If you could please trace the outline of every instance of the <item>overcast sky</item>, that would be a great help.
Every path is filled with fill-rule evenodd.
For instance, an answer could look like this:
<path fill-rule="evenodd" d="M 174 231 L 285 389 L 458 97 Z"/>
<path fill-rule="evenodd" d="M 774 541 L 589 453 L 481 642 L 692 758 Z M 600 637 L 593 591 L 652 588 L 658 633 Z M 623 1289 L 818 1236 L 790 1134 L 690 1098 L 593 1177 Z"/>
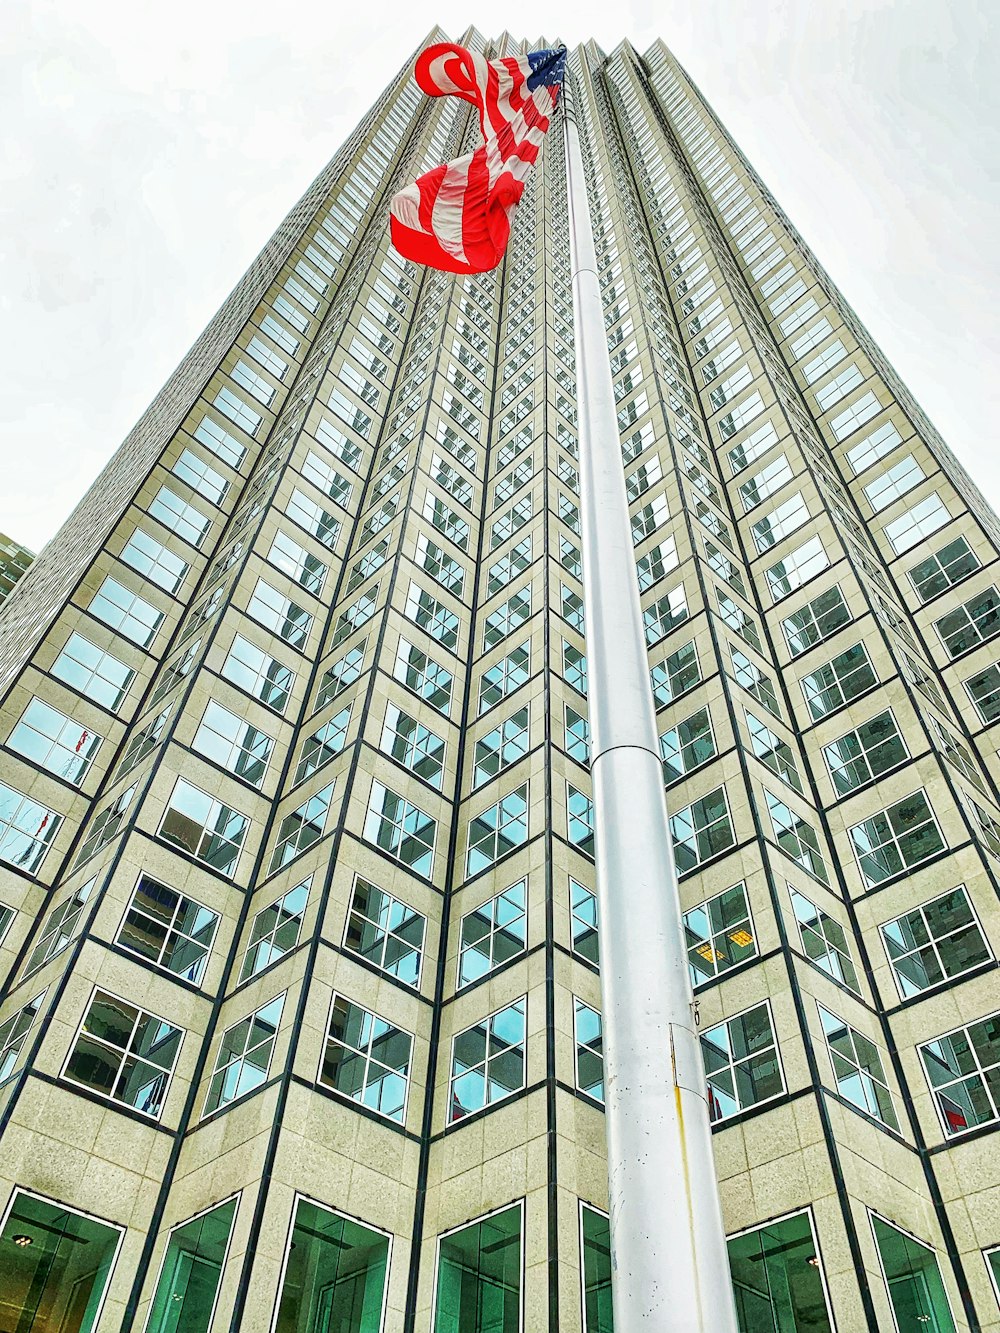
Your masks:
<path fill-rule="evenodd" d="M 5 0 L 6 38 L 0 50 L 0 367 L 0 529 L 37 550 L 53 534 L 288 209 L 436 21 L 454 38 L 471 22 L 491 36 L 505 26 L 517 36 L 599 40 L 608 52 L 625 36 L 642 50 L 659 35 L 671 46 L 994 506 L 1000 508 L 1000 382 L 997 375 L 1000 29 L 991 0 L 690 0 L 551 3 L 463 7 L 451 0 L 364 5 L 306 0 L 175 0 L 159 7 L 123 0 Z"/>

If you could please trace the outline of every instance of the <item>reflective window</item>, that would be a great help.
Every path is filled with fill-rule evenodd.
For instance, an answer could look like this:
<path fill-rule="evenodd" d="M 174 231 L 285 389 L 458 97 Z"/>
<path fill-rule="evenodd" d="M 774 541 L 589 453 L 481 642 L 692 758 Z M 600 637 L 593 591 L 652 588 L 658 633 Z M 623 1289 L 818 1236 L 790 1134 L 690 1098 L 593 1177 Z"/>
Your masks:
<path fill-rule="evenodd" d="M 161 612 L 112 578 L 107 577 L 89 604 L 91 614 L 139 646 L 145 648 L 152 642 L 164 618 Z"/>
<path fill-rule="evenodd" d="M 809 959 L 835 979 L 860 996 L 861 990 L 846 935 L 842 925 L 833 917 L 819 908 L 789 884 L 792 906 L 804 952 Z"/>
<path fill-rule="evenodd" d="M 78 785 L 83 781 L 101 744 L 102 737 L 80 723 L 76 722 L 40 699 L 34 697 L 28 704 L 7 740 L 7 746 L 36 764 L 68 782 Z"/>
<path fill-rule="evenodd" d="M 240 974 L 240 982 L 245 981 L 285 955 L 298 943 L 311 881 L 311 877 L 290 889 L 267 907 L 258 912 L 254 918 Z"/>
<path fill-rule="evenodd" d="M 65 1078 L 155 1119 L 160 1117 L 184 1034 L 181 1028 L 101 990 L 95 990 L 63 1070 Z"/>
<path fill-rule="evenodd" d="M 684 913 L 683 919 L 691 979 L 694 986 L 704 983 L 757 955 L 758 951 L 745 885 L 740 882 Z"/>
<path fill-rule="evenodd" d="M 400 710 L 396 705 L 388 703 L 380 746 L 384 753 L 434 787 L 441 789 L 444 771 L 445 742 L 421 723 Z"/>
<path fill-rule="evenodd" d="M 159 831 L 159 836 L 228 877 L 233 875 L 250 821 L 247 816 L 224 805 L 182 778 L 178 778 L 164 813 Z"/>
<path fill-rule="evenodd" d="M 377 781 L 373 783 L 364 828 L 364 838 L 419 874 L 429 878 L 432 871 L 437 825 L 434 819 Z"/>
<path fill-rule="evenodd" d="M 521 1333 L 522 1276 L 521 1205 L 517 1205 L 439 1237 L 433 1333 Z"/>
<path fill-rule="evenodd" d="M 850 836 L 862 875 L 869 885 L 876 885 L 936 854 L 946 846 L 924 792 L 920 790 L 856 825 L 850 829 Z"/>
<path fill-rule="evenodd" d="M 599 965 L 599 927 L 597 898 L 593 892 L 570 877 L 569 882 L 572 945 L 573 951 L 596 966 Z"/>
<path fill-rule="evenodd" d="M 208 1115 L 252 1091 L 266 1081 L 286 995 L 281 994 L 225 1031 L 216 1058 L 215 1069 L 211 1079 L 204 1114 Z"/>
<path fill-rule="evenodd" d="M 118 944 L 156 966 L 196 984 L 202 979 L 219 921 L 219 914 L 142 874 L 134 891 L 117 937 Z"/>
<path fill-rule="evenodd" d="M 735 845 L 735 838 L 725 788 L 720 787 L 669 817 L 678 871 L 682 875 L 691 871 L 707 860 Z"/>
<path fill-rule="evenodd" d="M 426 923 L 426 918 L 410 906 L 359 877 L 356 881 L 345 932 L 344 947 L 383 971 L 412 987 L 419 987 Z"/>
<path fill-rule="evenodd" d="M 458 988 L 470 984 L 524 951 L 526 943 L 526 880 L 522 879 L 462 917 L 460 929 L 458 979 Z"/>
<path fill-rule="evenodd" d="M 0 860 L 34 875 L 38 870 L 62 822 L 62 816 L 15 790 L 0 782 Z"/>
<path fill-rule="evenodd" d="M 581 1242 L 583 1269 L 583 1303 L 584 1333 L 613 1333 L 612 1287 L 609 1222 L 606 1215 L 581 1202 Z"/>
<path fill-rule="evenodd" d="M 902 763 L 909 756 L 892 711 L 886 710 L 858 726 L 824 748 L 823 752 L 837 795 L 842 796 L 868 783 Z"/>
<path fill-rule="evenodd" d="M 412 1055 L 413 1036 L 388 1021 L 335 993 L 319 1077 L 320 1084 L 399 1124 L 404 1123 Z"/>
<path fill-rule="evenodd" d="M 77 633 L 72 633 L 51 668 L 52 674 L 78 692 L 112 712 L 116 712 L 127 693 L 136 673 L 117 659 L 101 650 Z"/>
<path fill-rule="evenodd" d="M 954 1136 L 974 1127 L 1000 1121 L 1000 1014 L 995 1014 L 922 1045 L 918 1048 L 946 1136 Z"/>
<path fill-rule="evenodd" d="M 453 683 L 453 676 L 425 653 L 400 637 L 394 667 L 394 677 L 429 703 L 446 717 L 450 711 Z"/>
<path fill-rule="evenodd" d="M 991 586 L 935 622 L 934 627 L 950 657 L 955 658 L 1000 633 L 1000 593 L 995 586 Z"/>
<path fill-rule="evenodd" d="M 450 1125 L 466 1116 L 496 1103 L 523 1088 L 525 1082 L 526 996 L 454 1036 L 447 1120 Z"/>
<path fill-rule="evenodd" d="M 279 713 L 284 712 L 295 677 L 292 671 L 252 643 L 237 634 L 221 670 L 221 674 L 239 687 Z"/>
<path fill-rule="evenodd" d="M 381 1333 L 388 1267 L 389 1237 L 346 1218 L 324 1206 L 299 1197 L 286 1254 L 276 1326 L 283 1333 L 318 1333 L 318 1329 L 339 1333 Z"/>
<path fill-rule="evenodd" d="M 575 1048 L 576 1086 L 581 1092 L 604 1104 L 604 1065 L 601 1014 L 574 996 L 574 1026 Z"/>
<path fill-rule="evenodd" d="M 831 1060 L 836 1087 L 842 1096 L 859 1109 L 898 1132 L 899 1126 L 878 1047 L 862 1033 L 849 1026 L 822 1006 L 817 1005 Z"/>
<path fill-rule="evenodd" d="M 229 772 L 258 787 L 262 784 L 274 745 L 273 739 L 253 726 L 244 718 L 238 717 L 213 700 L 209 701 L 191 745 L 194 749 Z"/>
<path fill-rule="evenodd" d="M 876 684 L 878 679 L 863 643 L 857 643 L 821 667 L 801 679 L 800 684 L 812 717 L 817 720 L 838 709 Z"/>
<path fill-rule="evenodd" d="M 769 1006 L 765 1002 L 701 1033 L 700 1038 L 706 1073 L 711 1121 L 717 1122 L 779 1095 L 785 1091 Z"/>
<path fill-rule="evenodd" d="M 470 877 L 487 868 L 525 842 L 528 836 L 528 786 L 524 784 L 481 813 L 470 821 L 466 873 Z"/>
<path fill-rule="evenodd" d="M 907 998 L 967 972 L 991 958 L 992 954 L 971 904 L 965 887 L 961 885 L 881 926 L 884 944 L 902 997 Z"/>
<path fill-rule="evenodd" d="M 331 803 L 334 787 L 332 783 L 324 789 L 310 796 L 297 808 L 282 818 L 268 869 L 269 874 L 288 864 L 306 851 L 322 837 Z"/>

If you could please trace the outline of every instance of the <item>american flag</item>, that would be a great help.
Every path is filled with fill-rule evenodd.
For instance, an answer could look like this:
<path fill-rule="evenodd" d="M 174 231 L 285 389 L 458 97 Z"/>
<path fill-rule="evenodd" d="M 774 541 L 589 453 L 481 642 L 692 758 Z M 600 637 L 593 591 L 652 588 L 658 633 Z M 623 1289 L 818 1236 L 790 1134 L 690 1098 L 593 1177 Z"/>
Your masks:
<path fill-rule="evenodd" d="M 423 52 L 416 61 L 415 78 L 420 88 L 430 96 L 454 95 L 478 105 L 484 144 L 473 152 L 428 171 L 393 197 L 390 207 L 391 240 L 402 256 L 431 267 L 457 273 L 483 272 L 495 268 L 504 255 L 516 206 L 551 121 L 565 73 L 565 47 L 491 61 L 455 44 L 435 44 Z"/>

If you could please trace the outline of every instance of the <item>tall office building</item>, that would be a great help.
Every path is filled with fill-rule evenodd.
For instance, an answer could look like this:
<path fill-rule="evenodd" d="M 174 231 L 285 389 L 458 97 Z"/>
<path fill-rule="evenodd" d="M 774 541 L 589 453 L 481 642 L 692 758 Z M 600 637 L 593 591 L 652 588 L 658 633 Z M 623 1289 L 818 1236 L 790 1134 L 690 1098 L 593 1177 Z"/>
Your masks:
<path fill-rule="evenodd" d="M 34 558 L 33 552 L 5 534 L 0 533 L 0 606 L 5 601 L 14 585 L 26 571 Z"/>
<path fill-rule="evenodd" d="M 0 1026 L 0 1328 L 15 1330 L 290 1333 L 607 1333 L 611 1329 L 599 986 L 579 519 L 576 386 L 562 121 L 557 119 L 526 190 L 504 264 L 476 279 L 417 269 L 391 252 L 385 215 L 391 191 L 477 139 L 472 108 L 419 95 L 406 65 L 291 212 L 61 532 L 20 583 L 0 616 L 0 906 L 5 982 Z M 946 1332 L 1000 1328 L 1000 1021 L 997 981 L 1000 810 L 997 519 L 676 61 L 660 42 L 646 52 L 578 47 L 569 60 L 598 250 L 625 474 L 737 1303 L 744 1333 Z M 464 41 L 492 55 L 513 49 L 470 32 Z"/>

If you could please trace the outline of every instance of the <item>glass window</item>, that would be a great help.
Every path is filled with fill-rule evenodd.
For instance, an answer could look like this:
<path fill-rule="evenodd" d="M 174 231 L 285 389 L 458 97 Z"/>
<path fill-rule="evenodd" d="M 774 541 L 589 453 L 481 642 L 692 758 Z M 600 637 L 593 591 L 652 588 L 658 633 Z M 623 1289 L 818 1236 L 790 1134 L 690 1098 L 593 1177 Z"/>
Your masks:
<path fill-rule="evenodd" d="M 219 921 L 219 914 L 142 874 L 134 891 L 117 937 L 118 944 L 156 966 L 196 984 L 202 979 Z"/>
<path fill-rule="evenodd" d="M 527 681 L 530 673 L 530 640 L 528 640 L 484 672 L 480 682 L 478 711 L 480 716 Z"/>
<path fill-rule="evenodd" d="M 593 892 L 570 877 L 569 881 L 572 946 L 573 951 L 596 966 L 599 966 L 599 927 L 597 898 Z"/>
<path fill-rule="evenodd" d="M 792 907 L 805 955 L 824 971 L 859 996 L 861 991 L 846 935 L 842 925 L 834 918 L 819 908 L 789 884 Z"/>
<path fill-rule="evenodd" d="M 421 650 L 400 637 L 394 667 L 394 677 L 429 703 L 445 716 L 449 715 L 452 695 L 453 676 Z"/>
<path fill-rule="evenodd" d="M 878 679 L 863 643 L 857 643 L 821 667 L 801 679 L 800 684 L 812 717 L 817 720 L 833 712 L 875 685 Z"/>
<path fill-rule="evenodd" d="M 689 617 L 689 612 L 684 588 L 682 584 L 643 609 L 643 616 L 647 645 L 652 646 Z"/>
<path fill-rule="evenodd" d="M 764 1002 L 702 1033 L 700 1038 L 707 1079 L 710 1114 L 713 1124 L 782 1094 L 785 1089 L 772 1023 L 769 1005 Z"/>
<path fill-rule="evenodd" d="M 92 858 L 117 835 L 121 828 L 126 813 L 138 786 L 134 784 L 129 788 L 123 791 L 93 819 L 75 863 L 74 869 Z"/>
<path fill-rule="evenodd" d="M 892 711 L 887 709 L 823 748 L 823 752 L 837 795 L 842 796 L 868 783 L 902 763 L 909 756 Z"/>
<path fill-rule="evenodd" d="M 415 583 L 411 583 L 404 611 L 405 615 L 446 647 L 455 650 L 459 640 L 459 618 L 449 608 Z"/>
<path fill-rule="evenodd" d="M 101 990 L 95 990 L 63 1070 L 64 1078 L 156 1119 L 161 1114 L 184 1034 L 181 1028 Z"/>
<path fill-rule="evenodd" d="M 908 511 L 885 525 L 885 534 L 897 555 L 905 552 L 950 521 L 950 514 L 938 495 L 934 493 L 923 499 L 916 501 Z"/>
<path fill-rule="evenodd" d="M 331 803 L 334 787 L 332 783 L 324 789 L 310 796 L 297 808 L 282 818 L 268 869 L 269 874 L 286 865 L 309 849 L 322 837 Z"/>
<path fill-rule="evenodd" d="M 292 646 L 300 649 L 304 647 L 313 619 L 312 615 L 260 578 L 247 605 L 247 614 L 278 635 Z"/>
<path fill-rule="evenodd" d="M 781 850 L 810 874 L 824 883 L 828 883 L 828 877 L 823 856 L 814 829 L 782 801 L 765 791 L 765 796 L 774 836 Z"/>
<path fill-rule="evenodd" d="M 319 1077 L 320 1084 L 398 1124 L 404 1123 L 412 1055 L 413 1036 L 388 1021 L 335 993 Z"/>
<path fill-rule="evenodd" d="M 526 880 L 522 879 L 463 916 L 461 921 L 458 975 L 458 987 L 467 986 L 522 952 L 526 944 Z"/>
<path fill-rule="evenodd" d="M 351 649 L 324 671 L 314 705 L 314 711 L 318 711 L 326 706 L 359 678 L 363 668 L 367 638 Z M 350 705 L 346 711 L 350 711 Z"/>
<path fill-rule="evenodd" d="M 276 1326 L 283 1333 L 315 1333 L 319 1329 L 347 1333 L 381 1333 L 388 1267 L 389 1237 L 349 1219 L 320 1204 L 299 1197 L 296 1204 L 295 1218 L 286 1254 Z"/>
<path fill-rule="evenodd" d="M 262 784 L 274 745 L 272 738 L 258 730 L 244 718 L 238 717 L 213 700 L 209 700 L 192 744 L 194 749 L 229 772 L 258 787 Z"/>
<path fill-rule="evenodd" d="M 375 780 L 372 787 L 364 828 L 364 838 L 419 874 L 429 878 L 432 872 L 437 821 Z"/>
<path fill-rule="evenodd" d="M 591 798 L 571 784 L 567 784 L 567 816 L 568 836 L 571 844 L 591 859 L 594 859 L 594 810 Z"/>
<path fill-rule="evenodd" d="M 419 986 L 426 925 L 426 918 L 412 907 L 359 877 L 356 881 L 345 933 L 344 947 L 383 971 L 414 988 Z"/>
<path fill-rule="evenodd" d="M 894 425 L 886 423 L 846 452 L 846 458 L 857 476 L 880 458 L 884 456 L 902 443 L 902 438 Z"/>
<path fill-rule="evenodd" d="M 1000 1014 L 995 1014 L 922 1045 L 918 1048 L 946 1136 L 951 1137 L 972 1128 L 1000 1120 Z"/>
<path fill-rule="evenodd" d="M 816 536 L 809 539 L 771 567 L 765 571 L 773 601 L 779 601 L 829 566 L 830 561 L 820 538 Z"/>
<path fill-rule="evenodd" d="M 267 557 L 268 561 L 307 591 L 317 596 L 321 593 L 328 569 L 327 565 L 303 547 L 285 532 L 278 530 L 275 534 Z"/>
<path fill-rule="evenodd" d="M 489 615 L 485 620 L 483 637 L 483 651 L 485 652 L 494 647 L 521 625 L 531 615 L 531 588 L 529 584 L 514 594 Z M 577 628 L 582 628 L 569 613 L 566 618 Z M 564 598 L 562 607 L 563 613 L 568 613 Z M 569 592 L 563 585 L 563 593 Z"/>
<path fill-rule="evenodd" d="M 567 753 L 583 765 L 589 764 L 590 748 L 589 743 L 590 735 L 588 719 L 567 704 L 564 709 L 564 742 Z"/>
<path fill-rule="evenodd" d="M 466 873 L 468 877 L 479 873 L 527 841 L 528 833 L 528 786 L 524 784 L 470 821 Z"/>
<path fill-rule="evenodd" d="M 107 577 L 89 604 L 91 614 L 139 646 L 145 648 L 152 642 L 164 618 L 161 612 L 112 578 Z"/>
<path fill-rule="evenodd" d="M 188 564 L 142 530 L 137 528 L 121 551 L 120 559 L 143 576 L 172 595 L 177 592 L 189 568 Z"/>
<path fill-rule="evenodd" d="M 235 1197 L 171 1230 L 145 1333 L 208 1333 L 216 1301 L 238 1199 Z"/>
<path fill-rule="evenodd" d="M 295 773 L 294 784 L 300 783 L 331 761 L 340 753 L 344 746 L 351 715 L 351 708 L 349 704 L 304 740 Z"/>
<path fill-rule="evenodd" d="M 0 782 L 0 860 L 34 875 L 38 870 L 62 823 L 62 816 Z"/>
<path fill-rule="evenodd" d="M 14 1194 L 0 1237 L 3 1258 L 3 1300 L 6 1322 L 11 1329 L 56 1328 L 45 1312 L 63 1312 L 58 1326 L 67 1333 L 92 1333 L 100 1318 L 109 1279 L 124 1232 L 122 1228 L 76 1212 L 18 1189 Z"/>
<path fill-rule="evenodd" d="M 781 719 L 781 713 L 773 683 L 749 657 L 730 642 L 729 646 L 732 665 L 732 676 L 735 681 L 763 705 L 774 717 Z"/>
<path fill-rule="evenodd" d="M 285 998 L 284 992 L 225 1031 L 216 1058 L 215 1069 L 210 1082 L 204 1114 L 208 1115 L 254 1090 L 267 1080 L 272 1056 Z"/>
<path fill-rule="evenodd" d="M 988 724 L 1000 718 L 1000 664 L 994 664 L 965 681 L 964 685 L 983 722 Z"/>
<path fill-rule="evenodd" d="M 473 788 L 477 787 L 490 780 L 515 763 L 527 753 L 528 745 L 529 711 L 525 706 L 512 715 L 492 731 L 476 742 L 474 756 Z"/>
<path fill-rule="evenodd" d="M 461 598 L 464 590 L 465 572 L 463 566 L 443 549 L 423 534 L 417 534 L 416 563 L 427 572 L 448 591 Z"/>
<path fill-rule="evenodd" d="M 574 996 L 574 1019 L 576 1083 L 577 1089 L 603 1104 L 604 1100 L 604 1067 L 601 1014 Z"/>
<path fill-rule="evenodd" d="M 222 668 L 221 674 L 245 691 L 279 713 L 284 712 L 295 677 L 294 673 L 264 651 L 237 634 Z"/>
<path fill-rule="evenodd" d="M 583 1303 L 584 1333 L 613 1333 L 612 1289 L 609 1222 L 605 1214 L 581 1202 L 581 1244 L 583 1267 Z"/>
<path fill-rule="evenodd" d="M 955 1333 L 955 1327 L 936 1255 L 933 1250 L 871 1212 L 871 1220 L 890 1302 L 897 1328 L 902 1333 L 909 1328 L 926 1330 L 930 1333 Z"/>
<path fill-rule="evenodd" d="M 216 506 L 221 505 L 229 488 L 229 481 L 189 449 L 185 449 L 173 465 L 172 472 Z M 273 389 L 268 392 L 273 396 Z"/>
<path fill-rule="evenodd" d="M 453 1041 L 451 1074 L 447 1120 L 449 1125 L 498 1102 L 523 1088 L 525 1083 L 526 997 L 522 998 L 456 1035 Z"/>
<path fill-rule="evenodd" d="M 862 1111 L 898 1132 L 899 1126 L 878 1047 L 863 1034 L 850 1026 L 818 1004 L 819 1013 L 831 1060 L 836 1086 L 843 1097 Z"/>
<path fill-rule="evenodd" d="M 68 782 L 78 785 L 83 781 L 101 744 L 102 737 L 37 698 L 32 698 L 8 738 L 7 746 L 36 764 Z"/>
<path fill-rule="evenodd" d="M 758 951 L 745 885 L 740 882 L 684 913 L 683 919 L 692 985 L 696 986 L 711 980 L 743 962 L 756 956 Z"/>
<path fill-rule="evenodd" d="M 240 982 L 245 981 L 285 955 L 298 943 L 311 881 L 310 877 L 285 893 L 274 902 L 256 914 L 254 918 L 240 974 Z"/>
<path fill-rule="evenodd" d="M 740 1333 L 833 1333 L 833 1322 L 823 1280 L 816 1239 L 809 1212 L 800 1212 L 732 1237 L 728 1241 L 729 1260 Z"/>
<path fill-rule="evenodd" d="M 564 639 L 562 643 L 563 667 L 563 674 L 568 684 L 584 696 L 587 694 L 587 664 L 585 655 Z"/>
<path fill-rule="evenodd" d="M 908 454 L 879 474 L 877 478 L 864 487 L 864 491 L 873 513 L 877 513 L 891 504 L 925 478 L 925 473 L 912 454 Z"/>
<path fill-rule="evenodd" d="M 881 926 L 884 944 L 902 997 L 907 998 L 976 968 L 993 956 L 972 907 L 965 887 L 961 885 Z"/>
<path fill-rule="evenodd" d="M 910 569 L 907 575 L 922 602 L 927 602 L 964 579 L 980 568 L 980 562 L 964 537 L 959 537 Z"/>
<path fill-rule="evenodd" d="M 834 633 L 851 620 L 851 615 L 838 585 L 822 593 L 783 621 L 782 627 L 791 655 L 797 656 Z"/>
<path fill-rule="evenodd" d="M 33 1022 L 45 997 L 44 990 L 30 1001 L 8 1016 L 0 1025 L 0 1083 L 4 1082 L 15 1069 L 18 1059 L 24 1047 Z"/>
<path fill-rule="evenodd" d="M 759 760 L 797 793 L 801 794 L 803 789 L 790 745 L 747 709 L 745 715 L 752 751 Z"/>
<path fill-rule="evenodd" d="M 443 781 L 445 748 L 445 742 L 421 723 L 400 710 L 396 705 L 388 703 L 380 746 L 384 753 L 434 787 L 440 789 Z"/>
<path fill-rule="evenodd" d="M 248 817 L 224 805 L 182 778 L 178 778 L 164 813 L 159 832 L 160 836 L 228 877 L 232 877 L 250 821 Z"/>
<path fill-rule="evenodd" d="M 521 1333 L 522 1277 L 521 1208 L 519 1204 L 439 1237 L 433 1333 Z"/>
<path fill-rule="evenodd" d="M 950 657 L 954 658 L 996 635 L 1000 630 L 1000 593 L 995 586 L 991 586 L 967 602 L 936 621 L 934 627 Z"/>
<path fill-rule="evenodd" d="M 175 532 L 177 536 L 190 545 L 199 548 L 211 527 L 211 519 L 206 516 L 193 506 L 186 503 L 166 486 L 161 486 L 156 496 L 149 504 L 148 513 L 170 531 Z"/>
<path fill-rule="evenodd" d="M 717 751 L 708 708 L 703 708 L 659 736 L 664 782 L 668 785 L 714 757 Z"/>
<path fill-rule="evenodd" d="M 51 673 L 82 695 L 115 713 L 126 695 L 136 673 L 117 659 L 101 650 L 77 633 L 72 633 L 52 666 Z"/>
<path fill-rule="evenodd" d="M 670 826 L 678 872 L 684 875 L 709 859 L 735 845 L 735 838 L 725 788 L 720 787 L 670 817 Z"/>
<path fill-rule="evenodd" d="M 869 885 L 876 885 L 912 867 L 945 848 L 945 844 L 926 796 L 922 789 L 850 828 L 850 836 L 862 874 Z"/>
<path fill-rule="evenodd" d="M 248 451 L 240 442 L 209 417 L 205 415 L 194 433 L 194 438 L 236 470 L 240 469 Z"/>

